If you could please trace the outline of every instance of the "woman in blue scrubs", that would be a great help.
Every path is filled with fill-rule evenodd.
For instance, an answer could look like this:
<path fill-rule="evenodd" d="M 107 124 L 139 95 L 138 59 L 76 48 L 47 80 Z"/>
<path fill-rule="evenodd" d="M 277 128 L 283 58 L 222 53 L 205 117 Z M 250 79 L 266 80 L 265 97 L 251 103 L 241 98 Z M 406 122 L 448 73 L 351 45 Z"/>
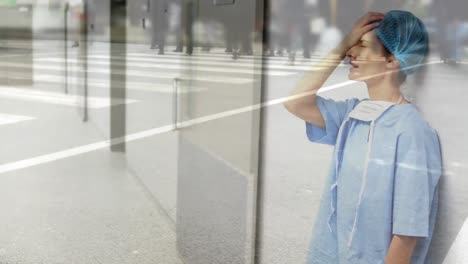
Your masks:
<path fill-rule="evenodd" d="M 306 121 L 306 132 L 310 141 L 335 146 L 332 164 L 315 224 L 308 253 L 307 263 L 319 263 L 324 264 L 345 263 L 400 264 L 407 263 L 416 264 L 429 263 L 428 250 L 433 232 L 438 202 L 438 184 L 442 169 L 439 141 L 436 131 L 427 124 L 414 105 L 401 95 L 400 86 L 408 76 L 418 70 L 428 53 L 428 37 L 424 26 L 418 18 L 406 11 L 391 11 L 386 14 L 371 12 L 360 18 L 339 46 L 334 49 L 299 82 L 285 106 L 291 113 Z M 341 102 L 315 95 L 345 57 L 350 59 L 349 79 L 366 82 L 369 98 L 364 100 L 350 99 Z"/>

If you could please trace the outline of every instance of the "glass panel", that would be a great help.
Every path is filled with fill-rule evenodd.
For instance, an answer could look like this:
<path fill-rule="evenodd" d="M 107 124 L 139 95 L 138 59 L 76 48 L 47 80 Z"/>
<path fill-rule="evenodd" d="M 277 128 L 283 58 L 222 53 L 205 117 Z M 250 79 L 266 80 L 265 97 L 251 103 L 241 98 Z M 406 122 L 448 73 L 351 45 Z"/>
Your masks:
<path fill-rule="evenodd" d="M 180 81 L 180 88 L 191 92 L 180 94 L 178 113 L 180 128 L 178 185 L 177 194 L 177 242 L 182 258 L 189 263 L 222 263 L 228 259 L 230 263 L 253 263 L 255 228 L 256 190 L 259 130 L 260 120 L 259 109 L 254 107 L 260 103 L 262 71 L 260 33 L 256 31 L 256 19 L 263 19 L 255 12 L 262 9 L 259 1 L 185 1 L 186 25 L 192 25 L 193 32 L 187 32 L 186 41 L 189 52 L 193 48 L 191 56 L 181 57 L 185 70 Z"/>
<path fill-rule="evenodd" d="M 152 196 L 161 214 L 162 218 L 172 229 L 175 225 L 176 213 L 177 158 L 177 134 L 173 129 L 174 91 L 173 82 L 179 75 L 180 64 L 171 53 L 174 44 L 172 40 L 165 43 L 169 47 L 165 55 L 159 55 L 155 45 L 156 36 L 162 36 L 170 39 L 174 36 L 172 32 L 167 32 L 164 27 L 158 27 L 159 24 L 173 18 L 173 10 L 176 6 L 171 9 L 161 1 L 152 1 L 141 0 L 128 2 L 128 22 L 131 26 L 127 32 L 126 54 L 127 80 L 127 97 L 137 101 L 137 103 L 128 105 L 126 112 L 127 118 L 126 130 L 127 135 L 142 136 L 140 140 L 127 142 L 126 153 L 130 171 L 137 176 L 146 189 Z M 167 231 L 167 239 L 171 241 L 170 254 L 175 254 L 175 233 L 173 229 Z M 180 24 L 179 18 L 175 21 Z"/>
<path fill-rule="evenodd" d="M 150 130 L 172 123 L 172 78 L 158 78 L 156 62 L 144 60 L 153 55 L 140 24 L 127 25 L 134 1 L 127 1 L 129 5 L 111 12 L 111 1 L 86 1 L 88 11 L 81 1 L 69 1 L 69 10 L 65 8 L 65 1 L 34 1 L 28 20 L 18 17 L 25 10 L 18 7 L 11 11 L 0 7 L 2 28 L 1 53 L 2 59 L 0 97 L 0 136 L 5 140 L 0 157 L 0 204 L 5 209 L 0 215 L 0 262 L 5 263 L 98 263 L 181 263 L 176 252 L 174 224 L 168 214 L 175 214 L 175 199 L 167 201 L 168 197 L 175 197 L 176 171 L 164 170 L 163 165 L 172 166 L 164 157 L 173 162 L 172 167 L 176 168 L 176 156 L 161 155 L 163 149 L 177 151 L 177 144 L 164 139 L 169 133 L 144 134 Z M 4 26 L 10 31 L 19 32 L 17 28 L 29 30 L 33 35 L 23 39 L 6 33 Z M 120 147 L 127 132 L 127 153 L 124 147 L 111 149 L 111 143 Z M 83 123 L 84 100 L 88 100 L 87 121 Z M 7 80 L 19 77 L 29 81 L 29 85 Z M 159 188 L 153 193 L 147 191 L 166 183 L 165 195 Z M 88 29 L 87 41 L 79 34 L 84 25 Z M 143 56 L 129 53 L 142 51 Z M 134 58 L 127 60 L 127 53 Z M 89 86 L 86 95 L 84 85 Z"/>
<path fill-rule="evenodd" d="M 401 90 L 403 94 L 418 110 L 421 115 L 438 133 L 442 150 L 443 172 L 438 184 L 440 194 L 438 214 L 429 255 L 433 263 L 450 263 L 455 255 L 464 260 L 459 245 L 467 233 L 462 228 L 468 216 L 468 206 L 463 202 L 467 197 L 467 183 L 463 176 L 467 171 L 466 157 L 468 142 L 461 134 L 465 127 L 464 123 L 450 122 L 465 116 L 467 95 L 464 91 L 467 78 L 467 43 L 466 27 L 468 20 L 466 10 L 468 2 L 460 0 L 396 1 L 377 0 L 373 1 L 324 1 L 304 0 L 290 1 L 270 0 L 267 13 L 268 43 L 267 54 L 272 57 L 268 60 L 267 72 L 281 60 L 284 68 L 288 64 L 292 75 L 285 77 L 276 77 L 266 73 L 266 96 L 268 105 L 265 109 L 266 120 L 262 136 L 263 147 L 262 151 L 263 213 L 258 219 L 261 223 L 260 263 L 304 263 L 308 254 L 314 250 L 309 246 L 313 238 L 313 230 L 326 234 L 329 226 L 315 226 L 320 219 L 325 224 L 331 214 L 329 203 L 321 204 L 325 214 L 318 218 L 322 199 L 326 201 L 332 181 L 329 177 L 334 171 L 332 164 L 334 146 L 309 142 L 306 134 L 304 121 L 288 112 L 282 104 L 291 94 L 293 90 L 303 84 L 304 91 L 311 91 L 314 83 L 327 66 L 315 67 L 350 31 L 356 21 L 368 11 L 385 12 L 396 9 L 413 12 L 423 22 L 429 35 L 430 52 L 420 72 L 409 75 Z M 323 97 L 338 100 L 369 97 L 367 82 L 349 82 L 357 71 L 345 59 L 336 68 L 317 93 Z M 359 262 L 364 262 L 372 250 L 364 250 L 378 243 L 364 232 L 374 228 L 383 232 L 383 223 L 366 224 L 370 216 L 365 213 L 370 207 L 361 207 L 355 237 L 360 242 L 353 242 L 353 256 Z M 352 207 L 357 203 L 345 203 L 345 198 L 352 202 L 356 196 L 341 196 L 356 185 L 338 181 L 338 197 L 339 234 L 340 240 L 347 240 L 353 224 L 353 218 L 348 225 L 343 222 L 343 208 Z M 363 43 L 362 47 L 357 47 L 348 55 L 363 65 L 369 60 L 367 51 L 371 48 Z M 377 201 L 374 195 L 380 194 L 374 185 L 367 185 L 362 201 Z M 354 176 L 343 172 L 340 179 L 350 179 L 360 184 L 361 174 Z M 368 175 L 368 184 L 378 175 L 380 184 L 384 182 L 383 172 Z M 355 154 L 356 167 L 365 156 L 359 154 L 359 149 L 348 150 Z M 457 237 L 458 242 L 453 247 L 452 258 L 444 260 Z M 373 144 L 374 151 L 392 139 Z M 375 207 L 371 210 L 381 215 L 386 212 L 381 208 Z M 384 160 L 373 160 L 383 170 Z M 323 249 L 335 257 L 332 246 Z M 384 261 L 385 256 L 380 255 L 373 262 Z M 321 245 L 325 244 L 324 237 L 316 237 Z M 302 117 L 310 116 L 311 106 L 308 113 L 304 110 Z M 411 193 L 406 203 L 417 196 Z M 344 243 L 342 255 L 348 254 Z M 304 75 L 313 76 L 304 82 Z M 420 250 L 423 244 L 419 243 L 415 250 Z M 351 148 L 347 142 L 344 150 Z M 391 41 L 398 41 L 400 34 Z M 355 193 L 360 194 L 359 184 Z M 379 134 L 377 125 L 375 135 Z M 419 208 L 417 213 L 421 213 L 423 209 Z"/>

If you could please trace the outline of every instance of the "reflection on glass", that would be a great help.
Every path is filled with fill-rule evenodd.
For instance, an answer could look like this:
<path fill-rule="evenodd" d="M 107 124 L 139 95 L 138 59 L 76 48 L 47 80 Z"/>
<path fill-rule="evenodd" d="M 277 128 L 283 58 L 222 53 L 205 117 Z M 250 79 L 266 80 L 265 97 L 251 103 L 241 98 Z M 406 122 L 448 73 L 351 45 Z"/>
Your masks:
<path fill-rule="evenodd" d="M 0 134 L 2 141 L 0 172 L 0 262 L 10 263 L 96 263 L 300 263 L 306 262 L 323 192 L 333 157 L 333 147 L 309 144 L 302 123 L 287 113 L 283 106 L 293 88 L 310 72 L 320 73 L 332 65 L 337 67 L 318 95 L 336 100 L 370 97 L 361 75 L 378 74 L 385 62 L 367 52 L 368 64 L 356 67 L 359 61 L 333 57 L 323 61 L 329 51 L 341 43 L 359 17 L 369 11 L 403 10 L 412 12 L 425 24 L 429 37 L 429 53 L 421 71 L 408 76 L 401 86 L 401 92 L 439 136 L 443 169 L 439 182 L 439 206 L 428 256 L 436 263 L 442 263 L 453 244 L 461 236 L 468 209 L 461 201 L 466 200 L 466 155 L 468 149 L 462 120 L 465 114 L 468 31 L 467 0 L 370 0 L 356 1 L 310 0 L 207 1 L 195 0 L 0 0 Z M 362 239 L 362 216 L 359 212 L 354 239 Z M 348 179 L 337 186 L 360 187 L 359 182 Z M 358 56 L 365 47 L 356 47 L 348 57 Z M 317 79 L 301 83 L 309 88 Z M 379 37 L 372 34 L 367 36 L 370 43 Z M 362 160 L 354 149 L 352 159 Z"/>

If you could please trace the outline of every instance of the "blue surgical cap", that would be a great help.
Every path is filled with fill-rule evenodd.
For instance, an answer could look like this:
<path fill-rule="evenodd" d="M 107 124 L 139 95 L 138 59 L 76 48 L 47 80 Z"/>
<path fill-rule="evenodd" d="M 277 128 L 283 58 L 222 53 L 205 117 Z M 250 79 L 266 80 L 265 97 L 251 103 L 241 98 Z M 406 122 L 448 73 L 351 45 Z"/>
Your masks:
<path fill-rule="evenodd" d="M 394 10 L 386 13 L 383 19 L 379 22 L 379 26 L 375 30 L 376 34 L 388 51 L 394 55 L 399 62 L 401 70 L 407 75 L 412 74 L 424 60 L 428 53 L 429 47 L 429 39 L 427 31 L 422 21 L 412 14 L 411 12 L 398 10 Z"/>

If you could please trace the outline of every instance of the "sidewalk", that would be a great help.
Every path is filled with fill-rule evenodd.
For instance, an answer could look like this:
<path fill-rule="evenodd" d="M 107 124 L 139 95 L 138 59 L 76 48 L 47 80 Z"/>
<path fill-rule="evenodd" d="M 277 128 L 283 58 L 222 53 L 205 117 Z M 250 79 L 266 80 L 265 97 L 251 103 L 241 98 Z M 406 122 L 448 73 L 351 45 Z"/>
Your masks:
<path fill-rule="evenodd" d="M 143 187 L 134 176 L 128 173 L 125 164 L 125 157 L 117 153 L 112 153 L 107 149 L 96 152 L 1 175 L 0 194 L 0 205 L 2 209 L 0 220 L 0 245 L 0 262 L 29 264 L 42 263 L 94 263 L 113 264 L 117 263 L 134 264 L 152 264 L 156 263 L 175 264 L 182 263 L 177 255 L 175 226 L 163 214 L 155 201 L 149 197 Z"/>

